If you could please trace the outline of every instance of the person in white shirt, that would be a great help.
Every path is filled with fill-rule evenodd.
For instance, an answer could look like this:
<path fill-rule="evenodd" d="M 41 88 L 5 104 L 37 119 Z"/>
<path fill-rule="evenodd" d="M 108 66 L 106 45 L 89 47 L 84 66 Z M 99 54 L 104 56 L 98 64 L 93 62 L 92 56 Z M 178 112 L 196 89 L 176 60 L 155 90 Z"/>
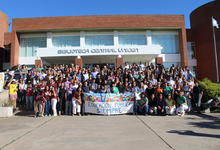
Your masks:
<path fill-rule="evenodd" d="M 26 95 L 27 85 L 25 83 L 23 79 L 21 79 L 18 87 L 19 91 L 18 89 L 18 101 L 21 105 L 26 103 Z"/>

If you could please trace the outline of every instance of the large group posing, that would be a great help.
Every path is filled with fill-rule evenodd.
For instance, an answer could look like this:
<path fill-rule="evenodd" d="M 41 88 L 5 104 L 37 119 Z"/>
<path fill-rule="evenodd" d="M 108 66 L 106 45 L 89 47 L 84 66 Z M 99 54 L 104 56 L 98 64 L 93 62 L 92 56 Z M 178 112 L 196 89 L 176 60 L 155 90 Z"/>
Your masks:
<path fill-rule="evenodd" d="M 136 114 L 151 115 L 178 115 L 183 116 L 187 112 L 194 110 L 198 107 L 199 100 L 202 90 L 196 81 L 193 73 L 186 67 L 177 67 L 173 65 L 169 68 L 166 68 L 161 65 L 152 65 L 136 64 L 130 65 L 125 62 L 125 65 L 118 68 L 114 68 L 108 65 L 98 66 L 100 65 L 94 65 L 91 67 L 87 67 L 81 68 L 76 65 L 56 65 L 52 67 L 35 67 L 29 70 L 25 65 L 19 66 L 16 70 L 6 71 L 6 83 L 5 88 L 9 88 L 9 97 L 15 111 L 18 105 L 21 108 L 32 111 L 34 110 L 36 117 L 64 115 L 85 115 L 85 102 L 83 93 L 114 93 L 116 94 L 129 92 L 135 94 L 134 111 Z"/>

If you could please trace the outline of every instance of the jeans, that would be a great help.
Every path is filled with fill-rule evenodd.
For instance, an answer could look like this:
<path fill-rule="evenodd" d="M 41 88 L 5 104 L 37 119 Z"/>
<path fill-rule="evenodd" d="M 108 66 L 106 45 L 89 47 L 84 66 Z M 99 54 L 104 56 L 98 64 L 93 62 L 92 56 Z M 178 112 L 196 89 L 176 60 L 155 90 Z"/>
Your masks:
<path fill-rule="evenodd" d="M 34 97 L 32 96 L 26 96 L 26 109 L 29 110 L 33 110 L 34 106 Z"/>
<path fill-rule="evenodd" d="M 84 101 L 81 105 L 81 114 L 82 116 L 85 115 L 85 105 Z"/>
<path fill-rule="evenodd" d="M 65 104 L 65 114 L 68 115 L 72 115 L 72 101 L 68 101 L 68 99 Z"/>
<path fill-rule="evenodd" d="M 49 116 L 50 113 L 51 115 L 51 100 L 47 100 L 45 103 L 45 108 L 44 115 Z"/>
<path fill-rule="evenodd" d="M 145 104 L 142 108 L 140 106 L 136 106 L 136 110 L 135 110 L 139 115 L 139 113 L 144 115 L 148 114 L 149 110 L 149 105 Z"/>
<path fill-rule="evenodd" d="M 18 93 L 18 103 L 23 106 L 25 105 L 26 101 L 26 94 L 24 90 L 20 91 Z"/>

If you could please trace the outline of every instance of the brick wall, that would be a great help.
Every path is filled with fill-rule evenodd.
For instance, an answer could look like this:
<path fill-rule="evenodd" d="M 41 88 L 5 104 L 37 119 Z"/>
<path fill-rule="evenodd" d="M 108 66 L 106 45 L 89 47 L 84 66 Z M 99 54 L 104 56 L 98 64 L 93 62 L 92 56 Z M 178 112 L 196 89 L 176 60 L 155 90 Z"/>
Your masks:
<path fill-rule="evenodd" d="M 0 11 L 0 47 L 3 47 L 4 45 L 4 33 L 8 31 L 8 18 L 4 13 Z"/>
<path fill-rule="evenodd" d="M 218 19 L 218 24 L 220 21 L 220 1 L 218 0 L 206 4 L 198 8 L 191 13 L 190 17 L 191 27 L 191 31 L 193 34 L 193 41 L 195 42 L 195 46 L 197 63 L 197 74 L 199 79 L 208 78 L 214 81 L 216 81 L 216 70 L 215 59 L 214 46 L 213 39 L 212 22 L 211 18 L 213 15 L 217 21 Z M 220 31 L 219 29 L 215 29 L 218 54 L 218 60 L 219 72 L 220 70 Z"/>
<path fill-rule="evenodd" d="M 47 17 L 25 18 L 17 18 L 13 19 L 12 24 L 13 30 L 21 31 L 34 30 L 41 30 L 68 29 L 73 29 L 102 28 L 111 28 L 142 28 L 147 27 L 145 28 L 154 27 L 169 27 L 180 28 L 185 26 L 184 23 L 184 16 L 182 15 L 97 15 L 99 16 L 93 15 L 95 16 L 75 16 L 53 17 Z"/>

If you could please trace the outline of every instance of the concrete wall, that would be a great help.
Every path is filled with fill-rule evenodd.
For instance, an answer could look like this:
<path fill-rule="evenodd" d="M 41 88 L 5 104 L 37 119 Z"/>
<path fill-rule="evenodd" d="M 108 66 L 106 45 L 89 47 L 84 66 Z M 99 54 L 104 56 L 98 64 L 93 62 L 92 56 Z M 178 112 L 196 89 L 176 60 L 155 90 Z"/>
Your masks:
<path fill-rule="evenodd" d="M 3 92 L 0 92 L 0 105 L 1 107 L 4 103 L 8 103 L 9 99 L 8 90 L 4 90 Z"/>

